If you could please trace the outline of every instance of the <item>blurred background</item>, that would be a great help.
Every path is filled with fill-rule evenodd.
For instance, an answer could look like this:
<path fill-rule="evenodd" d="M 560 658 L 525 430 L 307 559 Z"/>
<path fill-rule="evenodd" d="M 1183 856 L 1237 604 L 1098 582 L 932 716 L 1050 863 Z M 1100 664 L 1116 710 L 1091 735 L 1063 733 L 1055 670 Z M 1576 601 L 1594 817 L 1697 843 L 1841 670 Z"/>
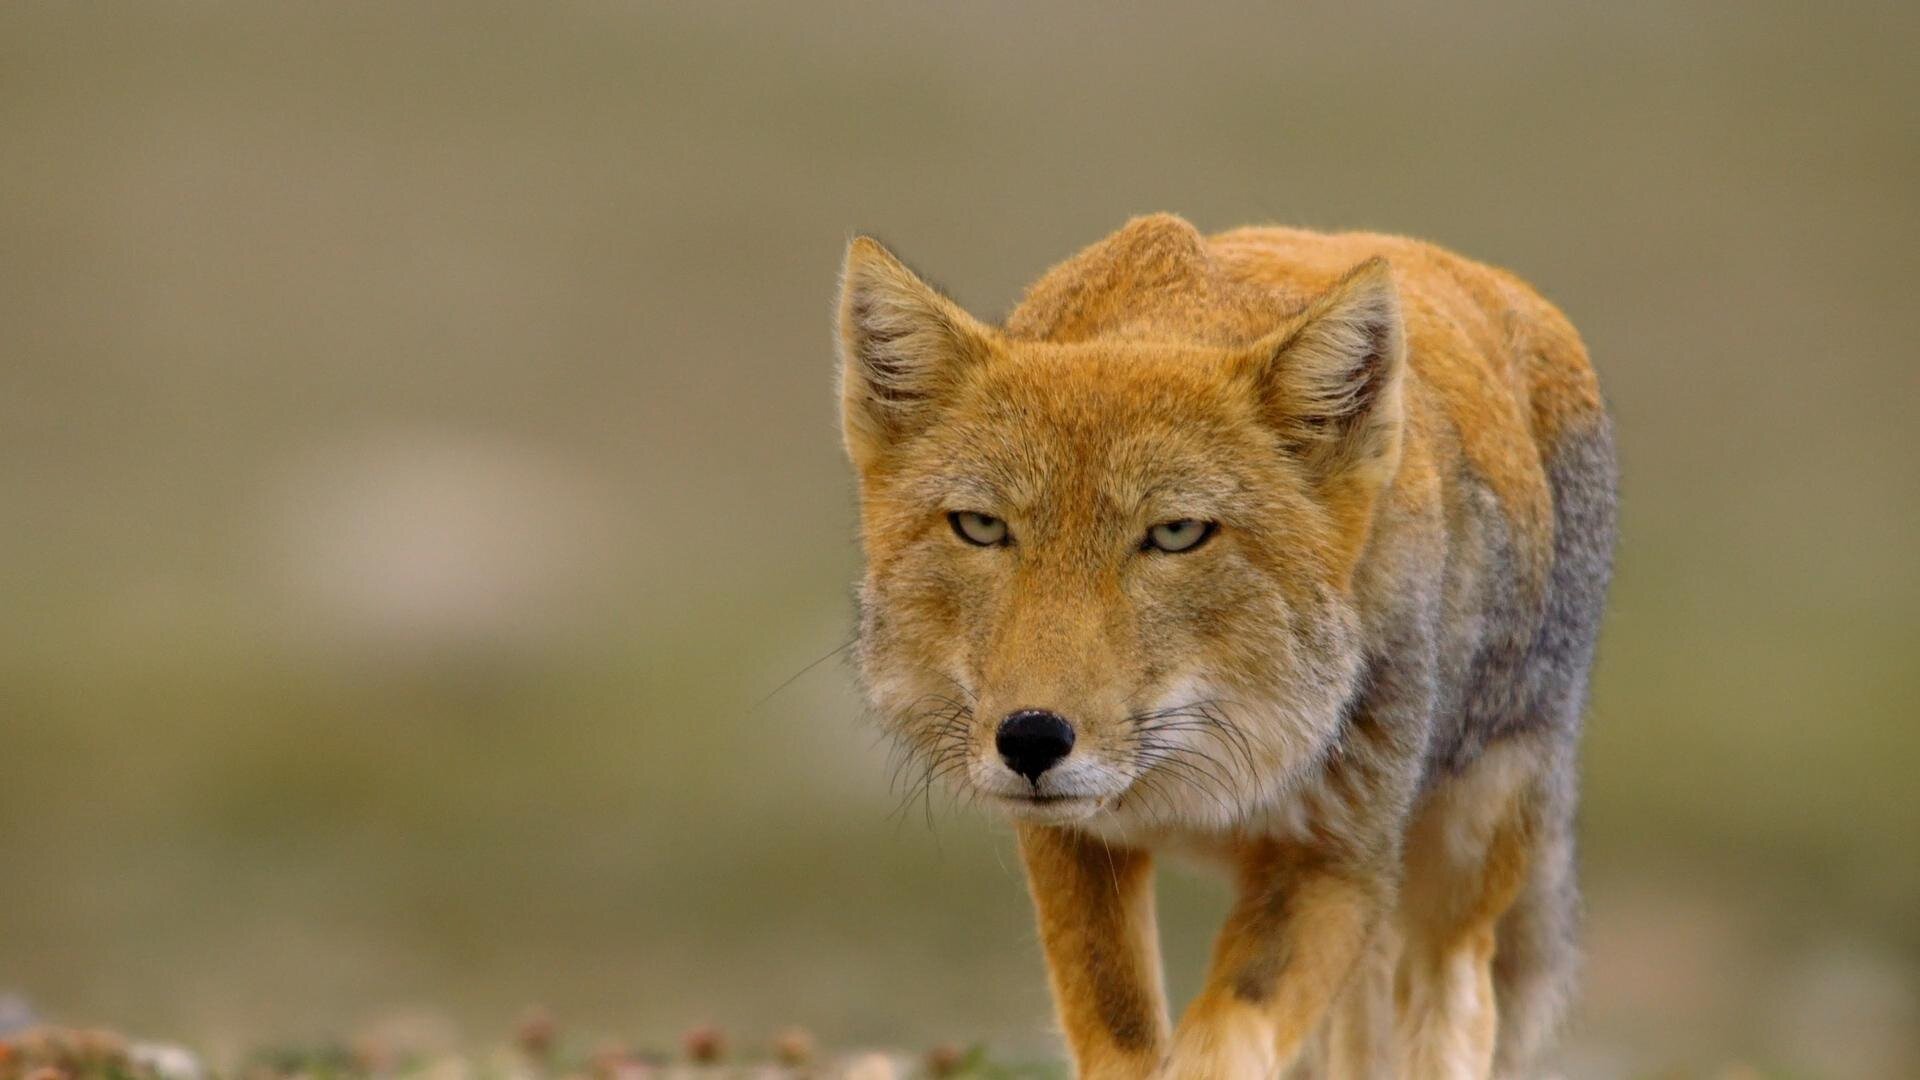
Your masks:
<path fill-rule="evenodd" d="M 1909 4 L 1742 4 L 1215 6 L 652 4 L 595 3 L 6 5 L 0 8 L 0 822 L 0 980 L 51 1015 L 225 1047 L 346 1032 L 400 1010 L 489 1033 L 534 999 L 581 1025 L 653 1038 L 706 1019 L 749 1032 L 800 1021 L 835 1043 L 975 1039 L 1038 1055 L 1056 1046 L 1023 886 L 1004 828 L 963 812 L 903 813 L 840 656 L 850 630 L 856 504 L 837 441 L 829 320 L 839 254 L 853 229 L 875 231 L 984 317 L 1003 315 L 1032 276 L 1140 211 L 1177 210 L 1207 230 L 1267 221 L 1414 233 L 1522 273 L 1583 329 L 1616 412 L 1625 470 L 1624 536 L 1585 750 L 1589 976 L 1560 1064 L 1574 1078 L 1745 1063 L 1818 1077 L 1920 1076 L 1919 436 L 1912 291 L 1920 274 L 1920 10 Z M 1173 989 L 1195 988 L 1224 890 L 1178 871 L 1161 884 Z"/>

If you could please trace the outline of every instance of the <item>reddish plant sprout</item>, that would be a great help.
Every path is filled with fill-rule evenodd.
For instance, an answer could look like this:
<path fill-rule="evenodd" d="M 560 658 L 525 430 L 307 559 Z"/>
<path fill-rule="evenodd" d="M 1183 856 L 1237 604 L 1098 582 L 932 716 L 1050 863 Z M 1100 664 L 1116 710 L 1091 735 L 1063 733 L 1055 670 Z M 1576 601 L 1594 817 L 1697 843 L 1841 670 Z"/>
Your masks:
<path fill-rule="evenodd" d="M 925 1057 L 925 1068 L 928 1075 L 935 1078 L 946 1078 L 956 1076 L 966 1060 L 966 1053 L 958 1046 L 951 1043 L 943 1043 L 935 1046 L 928 1051 Z"/>
<path fill-rule="evenodd" d="M 519 1049 L 532 1059 L 544 1061 L 551 1055 L 556 1041 L 558 1029 L 556 1021 L 546 1009 L 536 1006 L 524 1011 L 516 1025 L 514 1040 Z"/>
<path fill-rule="evenodd" d="M 793 1026 L 780 1031 L 774 1040 L 774 1054 L 779 1063 L 791 1067 L 806 1066 L 815 1058 L 816 1046 L 813 1036 L 804 1028 Z"/>
<path fill-rule="evenodd" d="M 702 1064 L 713 1064 L 723 1060 L 726 1052 L 726 1041 L 723 1031 L 712 1025 L 701 1025 L 688 1030 L 682 1037 L 682 1047 L 685 1057 L 692 1062 Z"/>

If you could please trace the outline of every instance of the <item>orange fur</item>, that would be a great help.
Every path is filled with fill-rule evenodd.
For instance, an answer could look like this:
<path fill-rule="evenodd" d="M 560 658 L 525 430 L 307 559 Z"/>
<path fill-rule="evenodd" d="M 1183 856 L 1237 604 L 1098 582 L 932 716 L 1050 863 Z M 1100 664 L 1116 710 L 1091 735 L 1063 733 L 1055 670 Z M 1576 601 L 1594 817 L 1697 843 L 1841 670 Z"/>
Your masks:
<path fill-rule="evenodd" d="M 926 768 L 1016 818 L 1061 1021 L 1083 1076 L 1271 1076 L 1306 1056 L 1341 1075 L 1477 1075 L 1525 1061 L 1547 1019 L 1500 1043 L 1495 998 L 1550 983 L 1560 948 L 1538 932 L 1502 959 L 1528 969 L 1496 986 L 1496 950 L 1509 911 L 1524 901 L 1533 927 L 1554 925 L 1549 871 L 1564 864 L 1571 746 L 1612 535 L 1611 449 L 1597 385 L 1577 336 L 1558 311 L 1512 276 L 1409 238 L 1255 227 L 1205 237 L 1176 216 L 1144 216 L 1044 274 L 1000 328 L 976 320 L 867 238 L 849 246 L 840 307 L 843 427 L 863 499 L 862 671 L 881 721 Z M 1231 866 L 1240 890 L 1201 993 L 1175 1028 L 1165 1016 L 1152 914 L 1150 851 L 1169 846 L 1211 853 Z M 1017 775 L 996 749 L 996 725 L 1019 710 L 1046 710 L 1071 726 L 1071 751 L 1040 775 Z M 1155 549 L 1152 528 L 1184 521 L 1209 523 L 1208 540 L 1183 554 Z M 948 517 L 962 511 L 1000 524 L 1002 541 L 969 542 Z M 1508 1005 L 1547 1017 L 1555 991 L 1531 989 Z"/>

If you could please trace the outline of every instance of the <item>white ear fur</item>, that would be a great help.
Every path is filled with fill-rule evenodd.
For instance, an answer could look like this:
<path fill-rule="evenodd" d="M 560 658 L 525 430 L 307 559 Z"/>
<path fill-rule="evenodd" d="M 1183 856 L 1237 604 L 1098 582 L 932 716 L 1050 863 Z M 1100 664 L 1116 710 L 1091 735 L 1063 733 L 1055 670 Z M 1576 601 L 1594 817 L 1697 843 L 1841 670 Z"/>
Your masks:
<path fill-rule="evenodd" d="M 995 333 L 914 274 L 874 239 L 860 236 L 849 244 L 841 280 L 838 333 L 841 362 L 842 428 L 847 450 L 856 466 L 864 469 L 900 442 L 923 430 L 935 408 L 968 366 L 985 358 Z"/>
<path fill-rule="evenodd" d="M 1404 409 L 1405 334 L 1397 290 L 1387 261 L 1377 256 L 1353 268 L 1292 323 L 1259 343 L 1248 357 L 1265 416 L 1325 480 L 1389 476 L 1398 462 Z"/>

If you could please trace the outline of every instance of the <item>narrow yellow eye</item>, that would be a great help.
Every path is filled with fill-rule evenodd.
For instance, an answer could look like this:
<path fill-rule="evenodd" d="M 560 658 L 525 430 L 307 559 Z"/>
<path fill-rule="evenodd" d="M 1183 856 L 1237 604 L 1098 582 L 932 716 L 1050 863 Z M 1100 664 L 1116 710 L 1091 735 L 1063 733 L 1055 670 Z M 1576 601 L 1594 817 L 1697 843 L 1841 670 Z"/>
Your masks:
<path fill-rule="evenodd" d="M 1143 548 L 1169 553 L 1182 553 L 1198 547 L 1216 531 L 1217 523 L 1192 519 L 1182 519 L 1156 525 L 1149 529 Z"/>
<path fill-rule="evenodd" d="M 979 546 L 995 546 L 1005 544 L 1008 540 L 1008 530 L 1004 520 L 973 511 L 956 511 L 948 514 L 948 520 L 955 534 L 969 543 Z"/>

